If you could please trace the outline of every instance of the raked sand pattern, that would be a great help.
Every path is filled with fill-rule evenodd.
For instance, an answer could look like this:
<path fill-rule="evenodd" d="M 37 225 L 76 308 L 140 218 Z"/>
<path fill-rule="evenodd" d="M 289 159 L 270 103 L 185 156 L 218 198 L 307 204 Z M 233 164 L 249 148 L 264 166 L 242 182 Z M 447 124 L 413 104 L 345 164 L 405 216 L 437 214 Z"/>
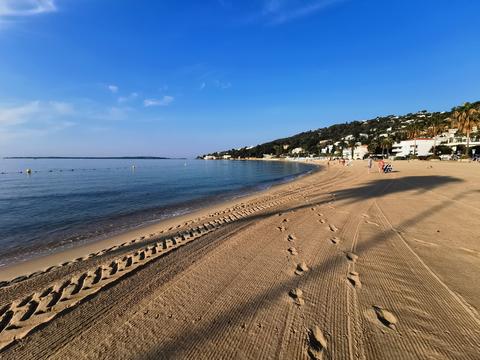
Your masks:
<path fill-rule="evenodd" d="M 477 221 L 480 211 L 480 170 L 472 164 L 394 163 L 398 172 L 387 175 L 368 174 L 363 162 L 356 162 L 351 169 L 336 166 L 273 189 L 220 211 L 197 217 L 98 252 L 78 257 L 30 274 L 21 274 L 0 284 L 0 357 L 7 359 L 70 358 L 163 359 L 480 359 L 480 280 L 480 244 Z"/>

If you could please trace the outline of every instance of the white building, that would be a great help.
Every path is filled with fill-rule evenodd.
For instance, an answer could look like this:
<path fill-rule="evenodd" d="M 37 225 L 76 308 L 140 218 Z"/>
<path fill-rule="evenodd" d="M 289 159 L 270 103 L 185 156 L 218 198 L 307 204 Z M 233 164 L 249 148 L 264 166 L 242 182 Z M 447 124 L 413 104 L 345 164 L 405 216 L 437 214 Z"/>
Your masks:
<path fill-rule="evenodd" d="M 394 156 L 405 157 L 411 155 L 424 156 L 433 155 L 430 151 L 434 144 L 434 139 L 430 138 L 416 138 L 418 139 L 401 141 L 400 143 L 396 143 L 393 145 L 392 152 Z"/>
<path fill-rule="evenodd" d="M 449 129 L 448 131 L 441 134 L 437 139 L 437 145 L 441 143 L 443 145 L 449 146 L 455 151 L 457 151 L 458 146 L 466 146 L 467 142 L 467 136 L 461 133 L 459 133 L 457 129 Z M 480 136 L 470 136 L 470 140 L 469 143 L 470 147 L 479 146 L 480 144 Z M 472 128 L 472 133 L 476 133 L 478 131 L 476 127 Z"/>
<path fill-rule="evenodd" d="M 354 148 L 353 155 L 353 160 L 362 160 L 368 153 L 368 146 L 366 145 L 358 145 Z M 352 159 L 352 152 L 351 148 L 352 147 L 343 149 L 342 153 L 342 157 L 348 159 Z"/>
<path fill-rule="evenodd" d="M 354 158 L 355 160 L 359 159 L 362 160 L 368 153 L 368 146 L 366 145 L 358 145 L 360 146 L 356 146 L 354 150 Z"/>
<path fill-rule="evenodd" d="M 300 154 L 304 152 L 304 149 L 302 147 L 299 147 L 292 149 L 291 153 L 294 154 Z"/>
<path fill-rule="evenodd" d="M 324 154 L 331 153 L 333 149 L 333 145 L 331 144 L 332 145 L 327 145 L 327 146 L 321 149 L 321 153 Z"/>
<path fill-rule="evenodd" d="M 233 157 L 229 154 L 225 154 L 224 156 L 223 154 L 223 159 L 230 159 Z"/>

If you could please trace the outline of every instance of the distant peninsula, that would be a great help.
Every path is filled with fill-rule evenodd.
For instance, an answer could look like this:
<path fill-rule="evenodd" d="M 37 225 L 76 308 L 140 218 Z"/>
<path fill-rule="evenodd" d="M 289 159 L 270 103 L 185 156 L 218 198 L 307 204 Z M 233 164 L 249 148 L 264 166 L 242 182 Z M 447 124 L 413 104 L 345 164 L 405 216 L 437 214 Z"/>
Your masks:
<path fill-rule="evenodd" d="M 50 156 L 23 156 L 19 157 L 4 157 L 4 159 L 36 159 L 34 160 L 41 159 L 96 159 L 105 160 L 109 159 L 126 160 L 160 160 L 158 159 L 167 160 L 184 160 L 187 158 L 172 158 L 166 157 L 144 156 L 135 156 L 113 157 L 100 157 L 90 156 L 82 157 L 84 156 L 74 157 Z"/>

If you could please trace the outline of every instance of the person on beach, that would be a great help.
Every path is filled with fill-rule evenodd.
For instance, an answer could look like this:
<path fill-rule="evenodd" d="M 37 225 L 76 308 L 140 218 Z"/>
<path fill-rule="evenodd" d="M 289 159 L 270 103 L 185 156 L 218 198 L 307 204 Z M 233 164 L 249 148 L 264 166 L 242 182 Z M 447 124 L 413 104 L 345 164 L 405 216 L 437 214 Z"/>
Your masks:
<path fill-rule="evenodd" d="M 368 166 L 367 164 L 368 168 L 368 173 L 371 173 L 371 169 L 373 164 L 373 160 L 370 156 L 368 159 Z"/>
<path fill-rule="evenodd" d="M 384 159 L 382 158 L 378 163 L 378 167 L 379 173 L 383 173 L 383 169 L 385 165 Z"/>

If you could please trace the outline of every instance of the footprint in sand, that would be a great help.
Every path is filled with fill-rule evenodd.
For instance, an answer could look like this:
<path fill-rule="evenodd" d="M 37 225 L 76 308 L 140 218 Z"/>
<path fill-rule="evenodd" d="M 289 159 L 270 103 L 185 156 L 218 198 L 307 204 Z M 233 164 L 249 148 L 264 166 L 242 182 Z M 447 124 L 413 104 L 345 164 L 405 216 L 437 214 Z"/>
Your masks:
<path fill-rule="evenodd" d="M 297 248 L 291 247 L 288 249 L 288 251 L 290 254 L 296 256 L 294 255 L 298 255 L 298 253 L 296 249 Z"/>
<path fill-rule="evenodd" d="M 354 271 L 351 271 L 347 276 L 348 281 L 351 283 L 354 288 L 361 288 L 362 286 L 361 281 L 360 283 L 359 273 Z"/>
<path fill-rule="evenodd" d="M 303 293 L 303 291 L 302 290 L 298 288 L 293 288 L 295 289 L 290 290 L 289 294 L 291 298 L 293 298 L 296 304 L 300 306 L 304 304 Z"/>
<path fill-rule="evenodd" d="M 282 220 L 283 223 L 287 223 L 289 220 L 286 218 Z"/>
<path fill-rule="evenodd" d="M 374 310 L 379 321 L 384 325 L 392 329 L 395 329 L 397 324 L 398 320 L 394 314 L 380 306 L 373 306 Z"/>
<path fill-rule="evenodd" d="M 334 237 L 330 238 L 330 239 L 333 244 L 338 244 L 340 242 L 340 238 L 338 237 Z"/>
<path fill-rule="evenodd" d="M 281 232 L 282 232 L 286 231 L 286 227 L 282 226 L 280 226 L 276 228 Z"/>
<path fill-rule="evenodd" d="M 339 230 L 335 225 L 331 224 L 329 224 L 329 230 L 333 232 L 337 232 Z"/>
<path fill-rule="evenodd" d="M 327 222 L 326 221 L 325 219 L 319 219 L 318 221 L 323 224 Z"/>
<path fill-rule="evenodd" d="M 290 234 L 287 236 L 287 240 L 290 241 L 290 242 L 295 240 L 296 238 L 294 235 Z"/>
<path fill-rule="evenodd" d="M 295 273 L 297 275 L 302 275 L 309 270 L 308 267 L 305 262 L 302 262 L 298 264 L 297 265 Z"/>
<path fill-rule="evenodd" d="M 358 254 L 357 256 L 356 254 L 352 252 L 348 252 L 347 251 L 346 256 L 349 261 L 356 262 L 358 258 Z"/>
<path fill-rule="evenodd" d="M 309 343 L 308 354 L 311 359 L 317 360 L 321 360 L 323 357 L 323 355 L 327 348 L 327 342 L 322 332 L 318 326 L 315 326 L 309 330 Z"/>

